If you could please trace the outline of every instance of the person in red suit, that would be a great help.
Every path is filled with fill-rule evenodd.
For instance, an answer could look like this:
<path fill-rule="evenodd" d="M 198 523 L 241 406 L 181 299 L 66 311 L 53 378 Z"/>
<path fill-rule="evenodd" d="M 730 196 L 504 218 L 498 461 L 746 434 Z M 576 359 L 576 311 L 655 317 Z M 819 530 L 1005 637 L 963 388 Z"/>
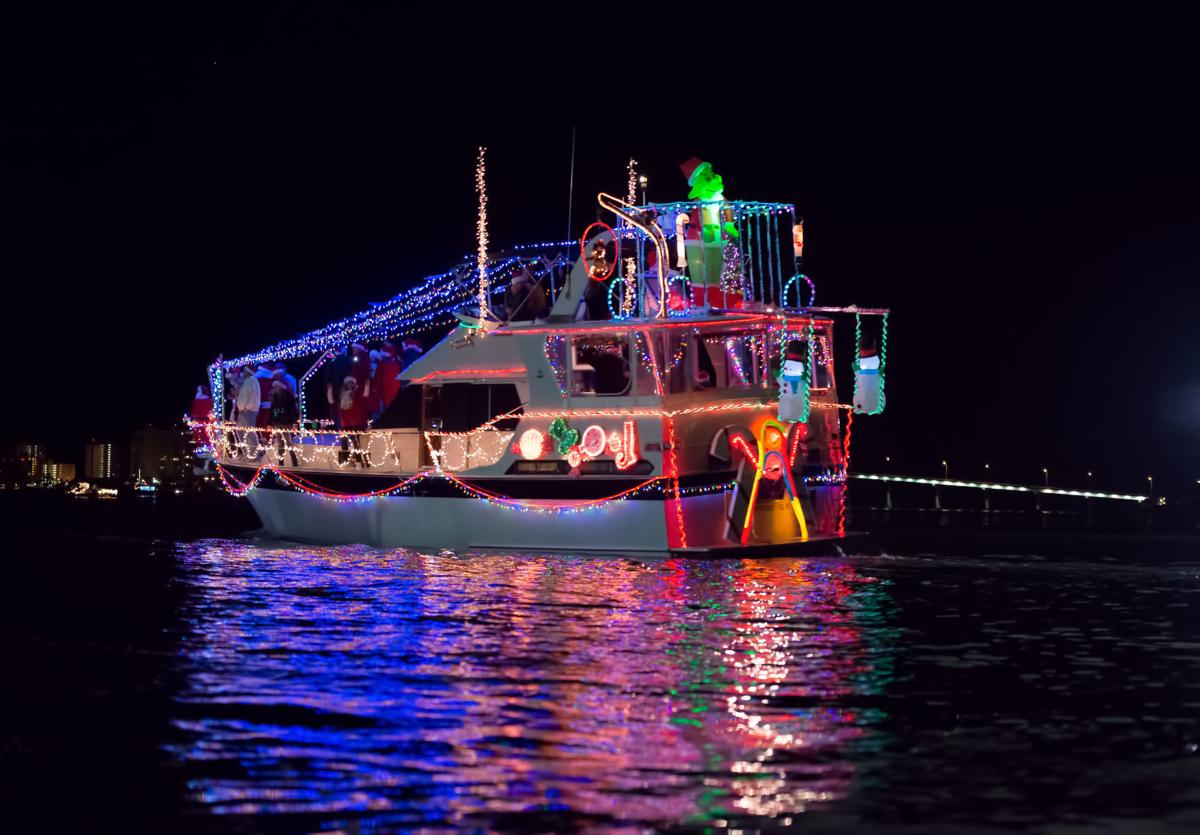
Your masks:
<path fill-rule="evenodd" d="M 208 423 L 213 413 L 213 403 L 209 384 L 202 384 L 198 386 L 189 413 L 189 418 L 196 423 Z M 206 428 L 201 426 L 193 427 L 193 438 L 196 449 L 209 446 Z"/>
<path fill-rule="evenodd" d="M 350 447 L 354 448 L 354 462 L 365 464 L 365 460 L 359 433 L 368 430 L 369 410 L 369 401 L 358 381 L 357 376 L 352 372 L 345 376 L 337 396 L 337 403 L 339 411 L 340 427 L 343 433 L 341 440 L 342 451 L 338 459 L 344 462 L 348 456 Z"/>
<path fill-rule="evenodd" d="M 400 390 L 401 382 L 396 378 L 402 369 L 396 348 L 391 342 L 385 342 L 380 350 L 371 386 L 372 393 L 378 407 L 376 411 L 381 412 L 387 408 Z"/>

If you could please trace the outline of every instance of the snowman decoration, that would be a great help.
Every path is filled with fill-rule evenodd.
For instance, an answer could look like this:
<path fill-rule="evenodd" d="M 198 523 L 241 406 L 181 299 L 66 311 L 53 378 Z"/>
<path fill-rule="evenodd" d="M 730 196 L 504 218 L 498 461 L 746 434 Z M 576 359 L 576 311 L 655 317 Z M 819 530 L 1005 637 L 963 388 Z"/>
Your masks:
<path fill-rule="evenodd" d="M 866 345 L 861 349 L 855 373 L 855 385 L 853 401 L 853 409 L 856 414 L 878 414 L 883 409 L 883 395 L 880 377 L 881 359 L 873 345 Z"/>
<path fill-rule="evenodd" d="M 778 380 L 780 389 L 778 417 L 780 421 L 793 423 L 804 422 L 807 418 L 809 394 L 808 376 L 806 372 L 805 347 L 801 341 L 789 341 Z"/>

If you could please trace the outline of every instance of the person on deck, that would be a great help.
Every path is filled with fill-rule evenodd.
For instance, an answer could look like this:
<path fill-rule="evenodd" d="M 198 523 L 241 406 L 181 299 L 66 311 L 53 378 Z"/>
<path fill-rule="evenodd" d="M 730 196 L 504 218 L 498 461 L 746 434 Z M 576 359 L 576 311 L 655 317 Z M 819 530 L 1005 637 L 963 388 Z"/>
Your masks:
<path fill-rule="evenodd" d="M 351 445 L 355 448 L 354 461 L 366 465 L 358 432 L 364 432 L 368 429 L 369 409 L 367 396 L 354 373 L 349 373 L 344 377 L 338 400 L 340 427 L 344 433 L 341 439 L 342 453 L 339 460 L 345 462 Z"/>
<path fill-rule="evenodd" d="M 505 293 L 505 307 L 509 321 L 531 321 L 545 314 L 547 307 L 545 291 L 534 280 L 528 269 L 522 268 L 512 276 L 509 289 Z"/>
<path fill-rule="evenodd" d="M 298 413 L 296 397 L 285 380 L 276 377 L 273 381 L 270 402 L 271 406 L 269 424 L 273 431 L 280 462 L 282 462 L 284 451 L 292 445 L 292 436 L 287 430 L 298 424 Z M 298 466 L 295 450 L 290 450 L 292 466 Z"/>
<path fill-rule="evenodd" d="M 209 384 L 202 384 L 198 386 L 189 413 L 189 417 L 194 423 L 204 424 L 209 422 L 212 417 L 214 407 Z M 196 448 L 207 447 L 209 442 L 206 428 L 197 425 L 193 430 L 193 440 Z"/>
<path fill-rule="evenodd" d="M 236 412 L 236 421 L 239 426 L 253 427 L 257 425 L 258 415 L 262 402 L 260 385 L 253 366 L 248 364 L 243 367 L 235 404 Z"/>
<path fill-rule="evenodd" d="M 273 378 L 284 380 L 294 396 L 298 396 L 298 386 L 296 378 L 287 371 L 286 364 L 282 361 L 278 361 L 273 364 Z"/>
<path fill-rule="evenodd" d="M 372 392 L 378 405 L 379 413 L 386 409 L 401 389 L 401 382 L 396 378 L 402 369 L 396 348 L 391 342 L 385 342 L 380 350 L 372 381 Z"/>
<path fill-rule="evenodd" d="M 423 347 L 420 341 L 413 337 L 403 339 L 401 361 L 402 369 L 406 369 L 414 362 L 422 356 L 423 352 Z"/>
<path fill-rule="evenodd" d="M 326 361 L 324 369 L 324 377 L 330 420 L 337 424 L 340 419 L 340 412 L 338 401 L 344 378 L 349 373 L 352 361 L 348 345 L 342 348 L 339 353 Z"/>
<path fill-rule="evenodd" d="M 261 363 L 255 371 L 255 375 L 258 380 L 261 398 L 257 424 L 261 428 L 266 428 L 269 424 L 270 411 L 271 407 L 270 401 L 274 372 L 272 366 L 266 363 Z"/>

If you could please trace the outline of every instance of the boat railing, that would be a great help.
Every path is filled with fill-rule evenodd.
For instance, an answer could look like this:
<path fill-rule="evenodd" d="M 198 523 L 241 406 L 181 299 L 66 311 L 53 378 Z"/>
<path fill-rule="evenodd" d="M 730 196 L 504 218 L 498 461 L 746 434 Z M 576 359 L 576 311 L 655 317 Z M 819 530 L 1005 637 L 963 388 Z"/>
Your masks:
<path fill-rule="evenodd" d="M 314 429 L 302 426 L 286 427 L 249 427 L 226 422 L 213 421 L 202 425 L 210 443 L 212 456 L 218 464 L 245 468 L 326 472 L 347 472 L 393 474 L 411 474 L 420 471 L 420 452 L 422 440 L 416 428 L 377 430 L 340 430 Z"/>

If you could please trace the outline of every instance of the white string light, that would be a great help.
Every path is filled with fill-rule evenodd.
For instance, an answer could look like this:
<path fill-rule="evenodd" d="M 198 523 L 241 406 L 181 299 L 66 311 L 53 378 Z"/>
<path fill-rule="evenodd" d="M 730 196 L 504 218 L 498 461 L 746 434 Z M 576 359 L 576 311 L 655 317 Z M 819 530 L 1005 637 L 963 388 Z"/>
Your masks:
<path fill-rule="evenodd" d="M 477 263 L 479 278 L 478 298 L 479 302 L 481 324 L 487 318 L 489 311 L 488 297 L 487 256 L 488 241 L 487 218 L 486 165 L 486 147 L 479 146 L 476 173 L 476 189 L 479 199 L 479 205 L 477 225 L 478 248 Z"/>

